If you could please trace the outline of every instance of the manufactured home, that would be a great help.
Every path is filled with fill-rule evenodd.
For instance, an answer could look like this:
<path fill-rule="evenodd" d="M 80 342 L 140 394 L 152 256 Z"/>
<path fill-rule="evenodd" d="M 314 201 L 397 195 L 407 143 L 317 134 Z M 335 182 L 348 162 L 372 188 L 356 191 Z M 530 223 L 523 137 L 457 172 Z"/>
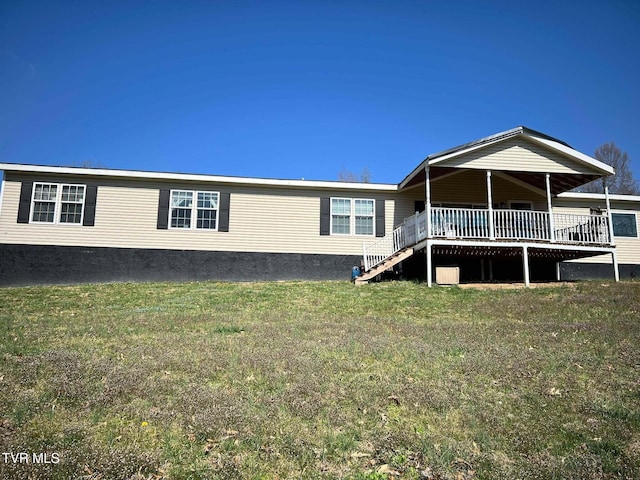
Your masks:
<path fill-rule="evenodd" d="M 356 283 L 365 283 L 383 275 L 424 278 L 430 286 L 446 268 L 454 269 L 460 282 L 518 281 L 523 282 L 571 279 L 633 277 L 640 274 L 640 196 L 572 193 L 577 186 L 614 174 L 613 169 L 557 139 L 525 127 L 519 127 L 429 156 L 397 184 L 387 184 L 248 178 L 194 174 L 0 163 L 4 174 L 0 196 L 0 285 L 147 280 L 201 280 L 348 279 L 354 265 L 360 267 Z"/>

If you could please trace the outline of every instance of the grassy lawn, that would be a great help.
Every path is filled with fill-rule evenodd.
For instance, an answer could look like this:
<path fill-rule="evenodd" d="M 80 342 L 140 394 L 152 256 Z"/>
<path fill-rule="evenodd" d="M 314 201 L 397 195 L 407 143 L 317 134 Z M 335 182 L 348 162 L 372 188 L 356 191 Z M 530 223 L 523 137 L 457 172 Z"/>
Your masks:
<path fill-rule="evenodd" d="M 58 463 L 17 463 L 0 455 L 0 478 L 173 479 L 245 478 L 452 479 L 640 478 L 640 282 L 589 282 L 547 289 L 486 291 L 437 288 L 402 282 L 355 287 L 345 282 L 126 284 L 0 289 L 0 453 L 46 453 Z"/>

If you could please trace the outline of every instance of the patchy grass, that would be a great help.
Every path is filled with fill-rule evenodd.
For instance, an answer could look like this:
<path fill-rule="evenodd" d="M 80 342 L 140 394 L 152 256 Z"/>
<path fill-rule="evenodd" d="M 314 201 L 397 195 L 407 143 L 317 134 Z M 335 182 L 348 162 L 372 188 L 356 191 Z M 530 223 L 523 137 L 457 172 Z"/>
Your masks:
<path fill-rule="evenodd" d="M 126 284 L 0 289 L 0 451 L 57 454 L 59 463 L 17 463 L 0 458 L 0 478 L 94 479 L 331 478 L 374 480 L 391 478 L 428 479 L 640 478 L 640 283 L 582 283 L 558 288 L 510 291 L 484 291 L 426 287 L 412 283 L 381 283 L 358 288 L 343 282 L 309 283 L 290 282 L 247 284 L 197 283 L 173 284 Z"/>

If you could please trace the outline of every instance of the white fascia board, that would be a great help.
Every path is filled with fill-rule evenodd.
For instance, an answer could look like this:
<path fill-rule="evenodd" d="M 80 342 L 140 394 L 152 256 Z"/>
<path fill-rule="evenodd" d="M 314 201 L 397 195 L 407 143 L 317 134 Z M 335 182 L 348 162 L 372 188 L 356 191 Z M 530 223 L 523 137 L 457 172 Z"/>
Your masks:
<path fill-rule="evenodd" d="M 605 195 L 600 193 L 567 192 L 557 195 L 558 198 L 566 199 L 585 200 L 605 200 Z M 640 202 L 640 195 L 635 195 L 610 194 L 609 196 L 610 200 L 636 202 Z"/>
<path fill-rule="evenodd" d="M 615 172 L 612 167 L 574 149 L 557 142 L 547 139 L 527 134 L 523 134 L 528 138 L 535 142 L 545 145 L 550 148 L 560 152 L 571 157 L 575 160 L 585 163 L 599 171 L 608 175 L 613 175 Z"/>
<path fill-rule="evenodd" d="M 115 178 L 129 178 L 155 180 L 172 181 L 205 182 L 255 186 L 303 188 L 376 191 L 397 191 L 399 187 L 395 184 L 381 184 L 329 181 L 288 180 L 242 177 L 219 176 L 213 175 L 123 170 L 92 168 L 64 167 L 0 163 L 0 170 L 16 172 L 75 175 L 100 176 Z"/>

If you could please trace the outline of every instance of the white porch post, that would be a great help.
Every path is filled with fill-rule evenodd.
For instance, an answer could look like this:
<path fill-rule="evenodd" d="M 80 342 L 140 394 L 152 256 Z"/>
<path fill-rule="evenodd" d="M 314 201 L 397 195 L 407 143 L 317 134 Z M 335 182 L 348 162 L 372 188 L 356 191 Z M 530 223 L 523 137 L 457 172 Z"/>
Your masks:
<path fill-rule="evenodd" d="M 430 241 L 427 241 L 427 245 L 425 251 L 426 255 L 427 277 L 427 285 L 428 287 L 432 287 L 432 245 Z"/>
<path fill-rule="evenodd" d="M 609 194 L 608 186 L 605 185 L 604 189 L 606 206 L 607 210 L 608 224 L 609 228 L 610 242 L 611 246 L 615 247 L 614 234 L 613 228 L 611 208 Z M 620 281 L 619 280 L 619 268 L 617 258 L 617 253 L 615 250 L 611 252 L 612 258 L 612 263 L 614 271 L 614 277 L 616 282 Z"/>
<path fill-rule="evenodd" d="M 556 280 L 559 281 L 561 280 L 561 266 L 560 262 L 556 262 Z"/>
<path fill-rule="evenodd" d="M 430 179 L 429 170 L 429 165 L 428 160 L 425 166 L 425 205 L 426 221 L 426 225 L 427 239 L 432 238 L 431 201 Z"/>
<path fill-rule="evenodd" d="M 552 204 L 550 182 L 550 175 L 548 172 L 546 175 L 546 191 L 547 201 L 549 220 L 549 230 L 550 228 L 549 236 L 551 243 L 555 242 L 555 232 L 554 219 L 552 209 Z"/>
<path fill-rule="evenodd" d="M 607 211 L 608 223 L 610 239 L 610 243 L 613 247 L 615 244 L 614 239 L 612 219 L 611 209 L 610 202 L 608 186 L 605 185 L 604 189 L 606 206 Z"/>
<path fill-rule="evenodd" d="M 528 246 L 524 244 L 523 249 L 523 263 L 524 277 L 525 287 L 529 287 L 530 285 L 529 261 L 528 250 Z"/>
<path fill-rule="evenodd" d="M 492 190 L 492 185 L 491 170 L 487 170 L 486 173 L 487 195 L 488 204 L 489 228 L 489 235 L 491 240 L 495 240 L 494 221 L 493 215 Z"/>

